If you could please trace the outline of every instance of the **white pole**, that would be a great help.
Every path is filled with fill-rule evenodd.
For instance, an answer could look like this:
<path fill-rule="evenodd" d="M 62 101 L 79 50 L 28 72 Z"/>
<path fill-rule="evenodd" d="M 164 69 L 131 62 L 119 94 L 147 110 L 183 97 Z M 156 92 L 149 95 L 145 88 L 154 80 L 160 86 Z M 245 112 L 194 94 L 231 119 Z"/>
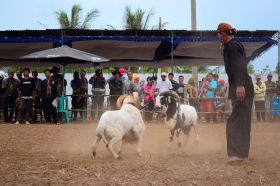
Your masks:
<path fill-rule="evenodd" d="M 191 26 L 193 31 L 197 30 L 197 26 L 196 11 L 196 0 L 191 0 Z M 195 80 L 195 82 L 198 82 L 198 67 L 196 66 L 192 66 L 192 75 Z"/>
<path fill-rule="evenodd" d="M 278 68 L 277 70 L 278 76 L 278 80 L 280 83 L 280 32 L 279 30 L 277 35 L 278 37 L 277 36 L 278 44 L 278 66 L 277 64 Z"/>

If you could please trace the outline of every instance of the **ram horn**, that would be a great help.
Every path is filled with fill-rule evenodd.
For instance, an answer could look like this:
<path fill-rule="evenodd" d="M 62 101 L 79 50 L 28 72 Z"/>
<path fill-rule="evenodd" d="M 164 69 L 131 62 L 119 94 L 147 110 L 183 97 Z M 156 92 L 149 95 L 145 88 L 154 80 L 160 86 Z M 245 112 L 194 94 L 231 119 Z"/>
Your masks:
<path fill-rule="evenodd" d="M 170 96 L 174 98 L 178 101 L 180 101 L 180 98 L 178 94 L 174 91 L 173 91 L 169 90 L 171 91 L 166 91 L 159 94 L 161 96 Z"/>

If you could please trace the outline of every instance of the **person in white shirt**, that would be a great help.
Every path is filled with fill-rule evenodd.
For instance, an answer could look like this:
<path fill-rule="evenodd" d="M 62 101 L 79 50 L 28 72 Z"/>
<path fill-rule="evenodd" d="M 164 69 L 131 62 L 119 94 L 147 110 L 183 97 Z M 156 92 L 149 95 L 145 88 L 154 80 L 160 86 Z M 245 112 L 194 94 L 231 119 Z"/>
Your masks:
<path fill-rule="evenodd" d="M 170 81 L 166 79 L 167 74 L 165 73 L 167 72 L 162 72 L 161 77 L 161 81 L 158 82 L 156 88 L 157 88 L 157 92 L 160 93 L 174 89 L 173 88 L 173 87 Z"/>

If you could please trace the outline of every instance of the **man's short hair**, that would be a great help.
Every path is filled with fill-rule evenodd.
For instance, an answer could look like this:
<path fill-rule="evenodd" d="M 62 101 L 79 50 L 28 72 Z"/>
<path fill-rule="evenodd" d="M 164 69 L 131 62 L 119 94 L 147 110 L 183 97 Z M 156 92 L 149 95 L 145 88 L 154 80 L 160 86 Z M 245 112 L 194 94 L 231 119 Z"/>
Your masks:
<path fill-rule="evenodd" d="M 45 68 L 44 73 L 49 72 L 51 73 L 52 70 L 50 69 L 46 69 Z"/>
<path fill-rule="evenodd" d="M 170 75 L 174 76 L 175 75 L 171 72 L 167 75 L 170 76 Z"/>
<path fill-rule="evenodd" d="M 179 78 L 183 77 L 184 79 L 184 76 L 183 75 L 179 75 Z"/>
<path fill-rule="evenodd" d="M 27 72 L 30 73 L 30 69 L 29 68 L 25 68 L 24 67 L 23 72 L 25 71 L 29 71 Z"/>
<path fill-rule="evenodd" d="M 32 71 L 32 74 L 38 74 L 38 72 L 36 71 Z"/>

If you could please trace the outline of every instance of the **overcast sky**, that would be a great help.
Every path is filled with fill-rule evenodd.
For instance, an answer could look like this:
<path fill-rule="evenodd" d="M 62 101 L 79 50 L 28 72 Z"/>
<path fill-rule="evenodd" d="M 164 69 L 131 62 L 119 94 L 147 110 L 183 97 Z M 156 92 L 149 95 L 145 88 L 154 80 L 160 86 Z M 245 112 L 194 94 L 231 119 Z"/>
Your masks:
<path fill-rule="evenodd" d="M 154 9 L 154 16 L 151 20 L 150 25 L 157 25 L 159 17 L 162 17 L 163 21 L 168 23 L 166 29 L 191 29 L 190 6 L 191 0 L 109 0 L 21 0 L 6 0 L 1 2 L 0 21 L 0 30 L 14 30 L 37 29 L 46 29 L 37 22 L 45 24 L 49 29 L 54 28 L 60 28 L 55 17 L 54 11 L 62 9 L 70 13 L 71 8 L 74 3 L 79 4 L 83 7 L 85 13 L 91 9 L 97 8 L 101 13 L 92 24 L 92 28 L 99 29 L 104 29 L 107 25 L 111 25 L 121 30 L 125 6 L 129 5 L 132 9 L 141 8 L 147 11 Z M 280 4 L 280 0 L 236 0 L 232 1 L 222 0 L 197 0 L 197 30 L 214 30 L 220 22 L 227 22 L 231 24 L 238 30 L 280 30 L 279 8 Z M 278 47 L 273 47 L 261 57 L 253 62 L 256 69 L 262 69 L 265 65 L 269 64 L 271 69 L 275 69 L 278 58 Z"/>

